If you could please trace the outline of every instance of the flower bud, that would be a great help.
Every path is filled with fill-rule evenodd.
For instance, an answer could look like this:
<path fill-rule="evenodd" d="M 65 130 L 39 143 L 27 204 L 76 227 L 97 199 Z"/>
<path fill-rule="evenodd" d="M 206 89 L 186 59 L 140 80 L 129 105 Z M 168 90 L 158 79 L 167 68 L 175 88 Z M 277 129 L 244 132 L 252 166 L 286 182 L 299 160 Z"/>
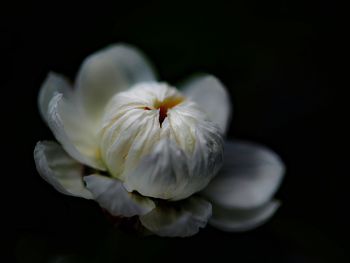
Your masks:
<path fill-rule="evenodd" d="M 223 145 L 222 138 L 219 128 L 212 122 L 208 120 L 207 115 L 198 108 L 196 103 L 187 99 L 176 89 L 164 83 L 143 83 L 136 85 L 128 91 L 118 93 L 111 98 L 105 110 L 100 135 L 100 149 L 102 158 L 112 176 L 123 181 L 126 188 L 130 191 L 136 191 L 145 196 L 173 200 L 183 199 L 204 188 L 215 175 L 221 166 L 223 157 Z"/>

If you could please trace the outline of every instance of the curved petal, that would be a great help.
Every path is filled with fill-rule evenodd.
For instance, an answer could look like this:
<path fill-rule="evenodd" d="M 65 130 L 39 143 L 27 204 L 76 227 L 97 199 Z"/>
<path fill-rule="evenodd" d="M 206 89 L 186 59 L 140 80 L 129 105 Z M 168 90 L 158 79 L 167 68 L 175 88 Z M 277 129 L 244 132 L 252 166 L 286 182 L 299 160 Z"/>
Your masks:
<path fill-rule="evenodd" d="M 193 153 L 191 155 L 183 150 L 173 141 L 168 139 L 164 139 L 158 142 L 153 149 L 150 154 L 144 156 L 137 167 L 126 174 L 124 184 L 128 191 L 137 191 L 143 195 L 157 198 L 170 200 L 174 201 L 184 199 L 201 190 L 206 187 L 210 180 L 214 177 L 221 166 L 223 157 L 221 136 L 216 136 L 218 133 L 199 134 L 197 140 Z"/>
<path fill-rule="evenodd" d="M 212 226 L 221 230 L 231 232 L 236 232 L 247 231 L 253 229 L 262 225 L 273 215 L 280 205 L 279 201 L 271 201 L 258 207 L 251 209 L 227 209 L 223 208 L 213 205 L 213 214 L 209 222 Z"/>
<path fill-rule="evenodd" d="M 50 72 L 43 83 L 39 92 L 38 101 L 38 103 L 39 111 L 43 119 L 47 122 L 48 122 L 48 115 L 47 117 L 49 103 L 54 96 L 55 94 L 60 93 L 64 95 L 62 96 L 68 97 L 72 95 L 72 93 L 71 86 L 66 78 L 60 75 L 53 72 Z"/>
<path fill-rule="evenodd" d="M 141 223 L 150 231 L 160 236 L 177 237 L 185 237 L 195 235 L 199 230 L 199 228 L 204 228 L 212 213 L 212 208 L 210 203 L 198 197 L 191 197 L 185 200 L 175 203 L 169 202 L 162 206 L 158 206 L 148 214 L 140 217 Z"/>
<path fill-rule="evenodd" d="M 89 166 L 102 170 L 105 169 L 100 160 L 99 152 L 98 141 L 94 132 L 94 128 L 90 126 L 88 121 L 84 117 L 76 108 L 74 104 L 69 99 L 65 98 L 60 93 L 56 93 L 49 103 L 48 118 L 48 124 L 56 138 L 67 152 L 71 156 L 78 161 Z"/>
<path fill-rule="evenodd" d="M 182 190 L 187 182 L 186 178 L 189 173 L 188 158 L 185 152 L 180 149 L 172 142 L 168 140 L 164 140 L 159 142 L 151 154 L 144 157 L 136 169 L 126 175 L 124 184 L 128 191 L 133 191 L 135 190 L 145 196 L 149 196 L 164 199 L 176 199 L 177 195 L 188 194 L 183 192 Z"/>
<path fill-rule="evenodd" d="M 151 81 L 156 79 L 155 75 L 150 64 L 142 53 L 135 48 L 124 44 L 118 44 L 110 46 L 87 57 L 83 63 L 77 77 L 76 95 L 78 100 L 82 107 L 89 117 L 95 120 L 101 116 L 102 112 L 108 101 L 115 93 L 125 90 L 135 83 L 142 81 Z"/>
<path fill-rule="evenodd" d="M 83 169 L 82 165 L 77 162 L 67 155 L 64 151 L 61 146 L 54 142 L 48 141 L 38 142 L 35 148 L 34 153 L 34 157 L 37 169 L 42 178 L 49 183 L 58 191 L 64 194 L 73 196 L 82 197 L 88 199 L 92 199 L 92 195 L 85 187 L 82 178 L 82 173 Z"/>
<path fill-rule="evenodd" d="M 154 202 L 150 199 L 134 193 L 127 192 L 123 186 L 121 181 L 117 179 L 108 178 L 108 177 L 95 174 L 84 177 L 87 187 L 92 193 L 95 199 L 100 205 L 102 207 L 109 211 L 112 215 L 117 216 L 122 216 L 129 217 L 137 215 L 143 215 L 148 213 L 155 208 Z"/>
<path fill-rule="evenodd" d="M 228 208 L 239 208 L 244 209 L 258 207 L 270 200 L 278 188 L 284 175 L 285 168 L 280 158 L 272 151 L 262 146 L 255 144 L 235 141 L 237 142 L 227 142 L 225 146 L 224 160 L 224 164 L 222 169 L 216 177 L 211 181 L 206 189 L 202 193 L 207 199 L 216 204 Z"/>
<path fill-rule="evenodd" d="M 197 103 L 201 108 L 205 112 L 206 112 L 211 121 L 217 124 L 221 130 L 224 135 L 228 127 L 229 122 L 231 114 L 231 104 L 228 92 L 224 86 L 216 77 L 209 75 L 205 75 L 200 77 L 196 77 L 188 81 L 184 84 L 183 89 L 184 94 Z"/>

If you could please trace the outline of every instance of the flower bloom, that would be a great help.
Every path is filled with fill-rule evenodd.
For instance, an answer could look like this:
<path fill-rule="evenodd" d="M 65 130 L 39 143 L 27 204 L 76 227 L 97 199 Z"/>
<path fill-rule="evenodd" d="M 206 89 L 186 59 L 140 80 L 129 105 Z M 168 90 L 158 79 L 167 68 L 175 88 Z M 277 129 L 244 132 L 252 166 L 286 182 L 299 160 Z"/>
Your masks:
<path fill-rule="evenodd" d="M 38 100 L 40 113 L 60 144 L 50 141 L 38 142 L 33 153 L 39 174 L 58 191 L 64 194 L 94 200 L 113 216 L 122 217 L 136 216 L 145 228 L 160 236 L 190 236 L 195 234 L 209 222 L 213 226 L 225 231 L 242 231 L 257 227 L 271 217 L 280 204 L 272 198 L 281 181 L 285 168 L 277 155 L 264 147 L 251 143 L 223 140 L 230 116 L 231 108 L 228 94 L 221 82 L 213 76 L 205 75 L 190 79 L 181 86 L 181 92 L 165 82 L 157 82 L 154 71 L 144 56 L 135 48 L 121 44 L 108 47 L 90 56 L 83 63 L 76 78 L 74 90 L 64 77 L 51 72 L 41 87 Z"/>

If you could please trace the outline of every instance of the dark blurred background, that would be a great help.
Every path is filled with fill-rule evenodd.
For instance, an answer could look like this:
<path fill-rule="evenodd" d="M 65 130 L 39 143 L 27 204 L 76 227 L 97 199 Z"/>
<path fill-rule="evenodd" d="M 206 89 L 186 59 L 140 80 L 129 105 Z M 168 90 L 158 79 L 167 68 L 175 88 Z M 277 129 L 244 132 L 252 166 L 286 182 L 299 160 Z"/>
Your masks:
<path fill-rule="evenodd" d="M 343 43 L 339 27 L 339 16 L 334 2 L 286 1 L 226 1 L 188 1 L 171 3 L 167 1 L 124 2 L 83 4 L 79 7 L 57 1 L 44 4 L 15 4 L 1 9 L 1 63 L 4 69 L 1 75 L 2 109 L 3 153 L 10 158 L 2 160 L 6 171 L 2 176 L 11 181 L 2 185 L 5 207 L 2 214 L 11 221 L 11 231 L 7 241 L 11 248 L 7 252 L 18 262 L 154 262 L 204 261 L 253 262 L 348 262 L 346 250 L 348 236 L 345 231 L 348 223 L 345 183 L 345 159 L 339 150 L 344 148 L 337 109 L 340 101 L 339 89 Z M 281 155 L 287 167 L 286 177 L 276 196 L 284 203 L 271 221 L 254 231 L 237 234 L 224 233 L 208 227 L 192 238 L 174 239 L 153 237 L 141 238 L 113 229 L 94 202 L 61 195 L 39 177 L 35 169 L 32 152 L 36 141 L 54 138 L 40 117 L 36 105 L 37 93 L 49 70 L 64 74 L 73 80 L 81 62 L 89 54 L 114 42 L 126 42 L 137 46 L 147 54 L 158 70 L 160 78 L 174 84 L 196 72 L 207 72 L 218 76 L 229 90 L 234 106 L 234 115 L 228 138 L 248 139 L 267 145 Z"/>

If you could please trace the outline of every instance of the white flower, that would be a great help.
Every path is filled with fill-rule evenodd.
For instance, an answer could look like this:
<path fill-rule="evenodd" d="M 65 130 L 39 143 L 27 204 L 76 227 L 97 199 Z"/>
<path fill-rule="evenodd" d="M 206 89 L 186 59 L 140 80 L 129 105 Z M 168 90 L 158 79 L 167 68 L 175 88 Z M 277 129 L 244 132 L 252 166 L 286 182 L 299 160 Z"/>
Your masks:
<path fill-rule="evenodd" d="M 73 90 L 66 78 L 51 72 L 41 88 L 38 101 L 41 114 L 60 144 L 46 141 L 37 143 L 34 153 L 37 168 L 41 176 L 61 193 L 94 200 L 113 216 L 124 217 L 138 216 L 143 226 L 152 232 L 161 236 L 191 236 L 208 223 L 220 229 L 230 231 L 241 231 L 254 228 L 266 221 L 279 206 L 279 201 L 271 200 L 282 179 L 284 167 L 278 156 L 268 149 L 254 144 L 241 142 L 223 142 L 231 111 L 229 97 L 223 85 L 215 77 L 207 75 L 196 77 L 181 86 L 181 92 L 166 83 L 156 81 L 155 73 L 143 55 L 134 48 L 126 45 L 113 45 L 90 56 L 85 60 L 79 72 Z"/>

